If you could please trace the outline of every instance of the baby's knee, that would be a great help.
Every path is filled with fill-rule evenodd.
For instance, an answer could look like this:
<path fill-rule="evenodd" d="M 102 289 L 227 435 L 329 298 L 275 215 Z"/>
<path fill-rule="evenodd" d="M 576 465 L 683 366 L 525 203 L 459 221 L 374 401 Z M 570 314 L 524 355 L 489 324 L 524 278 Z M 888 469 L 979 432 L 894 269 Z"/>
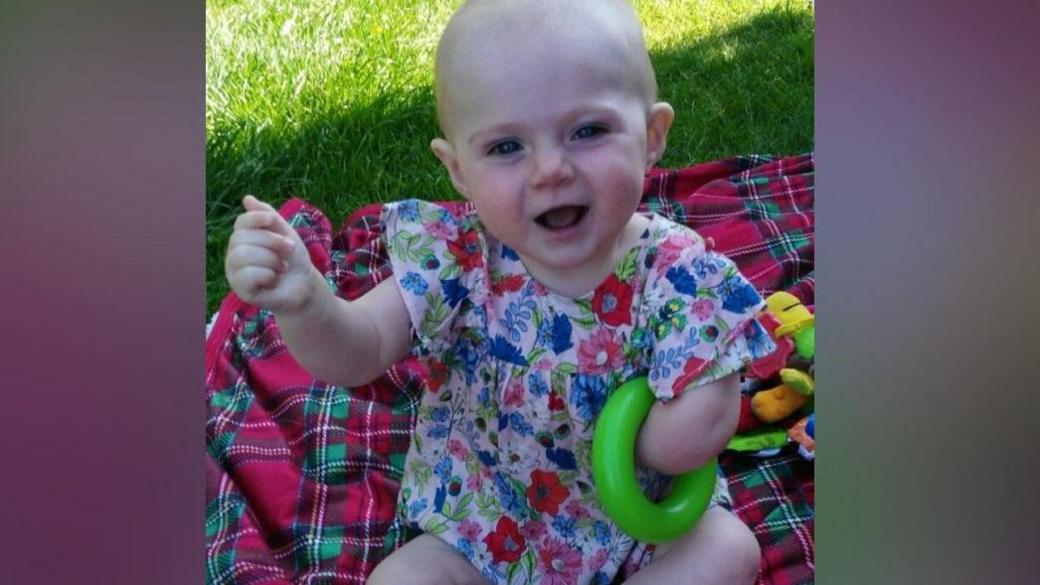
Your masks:
<path fill-rule="evenodd" d="M 396 558 L 391 554 L 377 565 L 366 581 L 366 585 L 428 585 L 444 583 L 453 584 L 457 582 L 446 575 L 442 575 L 439 566 L 423 566 L 420 570 L 412 563 L 402 558 Z"/>
<path fill-rule="evenodd" d="M 756 581 L 760 565 L 761 552 L 757 539 L 749 528 L 735 515 L 720 508 L 715 508 L 708 511 L 695 531 L 682 540 L 665 548 L 665 554 L 677 556 L 706 583 L 716 583 L 729 585 L 738 584 L 750 585 Z"/>
<path fill-rule="evenodd" d="M 366 580 L 366 585 L 390 585 L 400 583 L 411 583 L 415 581 L 409 581 L 409 577 L 407 569 L 401 561 L 392 554 L 380 561 Z"/>
<path fill-rule="evenodd" d="M 430 535 L 421 535 L 387 557 L 374 568 L 365 585 L 486 585 L 486 581 L 468 560 L 448 545 Z"/>
<path fill-rule="evenodd" d="M 723 523 L 723 528 L 714 536 L 718 539 L 717 546 L 721 547 L 721 558 L 731 559 L 731 566 L 733 573 L 734 583 L 754 583 L 759 571 L 761 560 L 761 551 L 758 541 L 750 529 L 740 519 L 734 518 L 732 522 Z"/>

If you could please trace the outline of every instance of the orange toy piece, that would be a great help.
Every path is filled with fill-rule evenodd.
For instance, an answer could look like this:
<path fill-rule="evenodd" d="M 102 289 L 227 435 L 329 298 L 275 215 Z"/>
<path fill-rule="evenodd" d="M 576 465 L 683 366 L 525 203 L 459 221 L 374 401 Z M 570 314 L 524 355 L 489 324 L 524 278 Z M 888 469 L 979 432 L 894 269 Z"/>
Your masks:
<path fill-rule="evenodd" d="M 814 413 L 798 421 L 788 432 L 790 439 L 799 445 L 798 449 L 800 454 L 805 458 L 811 460 L 815 458 L 814 419 Z"/>

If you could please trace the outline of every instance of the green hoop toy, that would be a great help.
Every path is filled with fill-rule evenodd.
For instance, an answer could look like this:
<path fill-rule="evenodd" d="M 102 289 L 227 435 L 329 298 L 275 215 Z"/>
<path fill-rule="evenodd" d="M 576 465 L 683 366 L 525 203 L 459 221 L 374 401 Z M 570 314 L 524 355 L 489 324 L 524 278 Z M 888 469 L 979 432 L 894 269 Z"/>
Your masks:
<path fill-rule="evenodd" d="M 593 477 L 600 502 L 607 515 L 627 534 L 637 540 L 658 544 L 669 542 L 688 532 L 704 513 L 715 490 L 717 464 L 714 459 L 701 467 L 676 477 L 672 492 L 663 500 L 656 503 L 650 501 L 642 491 L 635 474 L 635 445 L 638 432 L 655 400 L 646 377 L 639 377 L 624 383 L 609 397 L 598 417 L 594 432 L 592 451 Z"/>

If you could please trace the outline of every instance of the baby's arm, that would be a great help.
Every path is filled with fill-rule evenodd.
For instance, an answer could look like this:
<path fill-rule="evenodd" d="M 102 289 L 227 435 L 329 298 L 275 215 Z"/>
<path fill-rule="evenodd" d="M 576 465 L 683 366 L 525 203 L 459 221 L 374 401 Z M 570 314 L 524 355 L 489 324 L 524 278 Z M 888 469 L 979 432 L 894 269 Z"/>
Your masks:
<path fill-rule="evenodd" d="M 392 365 L 407 355 L 410 345 L 410 335 L 408 315 L 395 282 L 389 278 L 354 302 L 348 302 L 336 296 L 322 283 L 325 290 L 299 312 L 274 313 L 289 351 L 305 369 L 317 378 L 343 386 L 356 386 L 370 382 Z"/>
<path fill-rule="evenodd" d="M 392 279 L 383 282 L 355 301 L 347 302 L 332 293 L 319 271 L 313 266 L 303 243 L 293 228 L 269 205 L 248 195 L 243 201 L 246 212 L 238 217 L 229 245 L 225 268 L 230 287 L 245 301 L 272 310 L 290 353 L 309 373 L 325 381 L 344 386 L 355 386 L 369 382 L 407 354 L 410 343 L 410 326 L 407 311 L 397 286 Z"/>
<path fill-rule="evenodd" d="M 738 423 L 740 404 L 739 374 L 733 374 L 690 390 L 667 403 L 657 402 L 651 409 L 638 435 L 636 445 L 636 456 L 638 462 L 665 474 L 677 475 L 702 466 L 723 450 L 735 431 Z"/>

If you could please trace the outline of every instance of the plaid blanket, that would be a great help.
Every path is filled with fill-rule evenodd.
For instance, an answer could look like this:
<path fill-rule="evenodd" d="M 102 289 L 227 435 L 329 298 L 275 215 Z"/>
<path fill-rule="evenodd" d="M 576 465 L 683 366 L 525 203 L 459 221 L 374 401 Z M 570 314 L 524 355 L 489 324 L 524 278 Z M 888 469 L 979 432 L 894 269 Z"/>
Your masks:
<path fill-rule="evenodd" d="M 427 378 L 423 364 L 411 357 L 394 366 L 381 378 L 363 387 L 347 388 L 327 385 L 307 375 L 288 353 L 272 316 L 231 295 L 223 301 L 207 337 L 205 379 L 207 462 L 206 560 L 207 583 L 363 583 L 376 564 L 409 537 L 393 525 L 396 496 L 418 399 Z M 764 296 L 784 288 L 811 305 L 814 297 L 814 158 L 809 154 L 794 157 L 740 156 L 675 170 L 655 169 L 647 176 L 642 207 L 691 226 L 734 260 Z M 813 583 L 813 465 L 787 453 L 766 460 L 726 453 L 719 460 L 729 479 L 737 513 L 753 529 L 763 548 L 759 585 L 783 585 Z M 313 261 L 340 296 L 353 300 L 390 274 L 380 236 L 379 204 L 356 210 L 336 232 L 322 212 L 294 198 L 279 210 L 300 233 Z"/>

